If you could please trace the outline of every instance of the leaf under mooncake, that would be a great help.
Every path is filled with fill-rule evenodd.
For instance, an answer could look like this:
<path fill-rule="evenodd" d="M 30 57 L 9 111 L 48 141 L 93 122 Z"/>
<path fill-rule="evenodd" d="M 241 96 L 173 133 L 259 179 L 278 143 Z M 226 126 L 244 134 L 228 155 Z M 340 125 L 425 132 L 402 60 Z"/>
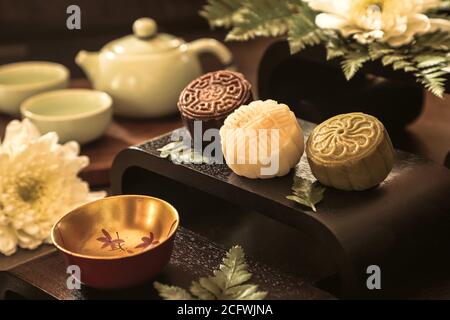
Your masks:
<path fill-rule="evenodd" d="M 296 202 L 300 204 L 311 208 L 314 212 L 318 212 L 315 205 L 323 200 L 324 191 L 327 189 L 318 182 L 313 182 L 295 175 L 294 182 L 292 188 L 293 194 L 286 197 L 288 199 Z"/>

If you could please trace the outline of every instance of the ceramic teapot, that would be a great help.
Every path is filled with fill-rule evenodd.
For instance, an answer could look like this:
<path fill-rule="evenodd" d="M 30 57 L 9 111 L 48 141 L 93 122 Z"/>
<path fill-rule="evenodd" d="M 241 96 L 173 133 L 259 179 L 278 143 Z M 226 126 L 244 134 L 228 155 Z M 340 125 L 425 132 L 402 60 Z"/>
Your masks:
<path fill-rule="evenodd" d="M 155 21 L 149 18 L 142 18 L 135 21 L 133 25 L 133 34 L 113 41 L 107 44 L 98 52 L 80 51 L 76 57 L 76 63 L 84 70 L 95 89 L 106 92 L 114 98 L 114 112 L 119 115 L 131 117 L 157 117 L 167 115 L 175 111 L 179 94 L 188 83 L 202 74 L 202 70 L 198 56 L 202 53 L 207 52 L 215 54 L 226 67 L 232 64 L 232 54 L 224 45 L 214 39 L 204 38 L 188 43 L 181 39 L 171 35 L 157 32 L 157 27 Z"/>

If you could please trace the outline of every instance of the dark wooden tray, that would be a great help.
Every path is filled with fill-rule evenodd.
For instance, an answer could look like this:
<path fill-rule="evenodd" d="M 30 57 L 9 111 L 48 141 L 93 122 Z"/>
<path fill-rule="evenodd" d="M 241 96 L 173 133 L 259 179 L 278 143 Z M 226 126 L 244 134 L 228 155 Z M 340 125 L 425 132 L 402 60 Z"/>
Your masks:
<path fill-rule="evenodd" d="M 407 281 L 416 268 L 423 273 L 425 265 L 434 268 L 447 265 L 450 246 L 450 201 L 449 197 L 450 183 L 450 173 L 448 169 L 408 153 L 397 151 L 395 165 L 389 177 L 377 188 L 363 192 L 344 192 L 332 189 L 326 191 L 324 200 L 318 207 L 318 212 L 314 213 L 286 199 L 292 184 L 293 172 L 287 176 L 268 180 L 251 180 L 234 175 L 226 165 L 195 165 L 189 164 L 175 165 L 170 160 L 159 158 L 157 149 L 169 141 L 170 133 L 141 145 L 124 150 L 118 155 L 113 164 L 111 181 L 113 194 L 130 193 L 148 194 L 162 197 L 175 204 L 181 213 L 181 220 L 195 225 L 209 219 L 204 229 L 212 228 L 219 233 L 225 216 L 220 210 L 222 204 L 221 200 L 254 210 L 281 223 L 285 227 L 296 229 L 307 237 L 290 245 L 290 258 L 286 259 L 287 264 L 296 262 L 301 257 L 317 256 L 309 271 L 326 264 L 328 268 L 318 278 L 325 278 L 334 273 L 338 275 L 344 293 L 366 292 L 367 265 L 378 264 L 383 272 L 384 288 L 396 286 L 399 279 Z M 215 197 L 217 205 L 212 207 L 209 217 L 202 216 L 192 223 L 192 217 L 198 214 L 188 206 L 202 203 L 207 196 Z M 253 233 L 253 239 L 243 237 L 243 247 L 256 237 L 271 237 L 273 245 L 281 252 L 283 248 L 277 242 L 284 232 L 277 232 L 278 227 L 274 227 L 269 235 Z M 304 157 L 296 169 L 304 176 L 312 176 Z M 300 121 L 307 137 L 315 124 Z M 233 234 L 247 229 L 251 222 L 231 230 L 230 239 L 234 239 Z M 256 226 L 261 218 L 260 214 L 252 217 Z M 283 260 L 275 255 L 271 260 Z M 265 257 L 262 248 L 260 256 Z M 308 251 L 309 246 L 316 249 Z M 235 219 L 246 219 L 242 216 Z"/>
<path fill-rule="evenodd" d="M 17 265 L 6 271 L 0 272 L 0 298 L 11 299 L 25 298 L 30 299 L 147 299 L 155 299 L 159 298 L 151 283 L 147 283 L 138 287 L 122 290 L 112 291 L 97 290 L 85 287 L 80 290 L 69 290 L 66 285 L 67 276 L 63 257 L 57 252 L 52 251 L 29 262 Z M 173 253 L 169 264 L 165 269 L 155 280 L 168 284 L 181 286 L 187 289 L 191 282 L 199 277 L 210 275 L 212 271 L 217 268 L 226 251 L 216 244 L 188 230 L 181 227 L 177 233 Z M 333 296 L 314 287 L 303 278 L 286 274 L 248 258 L 249 270 L 253 273 L 253 282 L 259 285 L 261 290 L 265 290 L 269 293 L 267 298 L 272 299 L 333 299 Z"/>

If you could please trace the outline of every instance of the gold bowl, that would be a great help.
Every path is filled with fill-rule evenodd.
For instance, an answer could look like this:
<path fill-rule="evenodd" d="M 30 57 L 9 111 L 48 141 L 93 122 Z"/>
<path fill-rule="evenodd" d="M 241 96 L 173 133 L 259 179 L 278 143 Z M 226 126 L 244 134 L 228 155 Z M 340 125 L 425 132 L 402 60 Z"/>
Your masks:
<path fill-rule="evenodd" d="M 64 255 L 67 265 L 77 265 L 80 269 L 80 282 L 91 287 L 104 289 L 121 288 L 137 285 L 149 280 L 162 271 L 169 261 L 172 251 L 175 234 L 179 223 L 179 217 L 175 208 L 165 201 L 153 197 L 137 195 L 125 195 L 104 198 L 84 205 L 70 212 L 60 219 L 53 227 L 51 236 L 54 244 Z"/>

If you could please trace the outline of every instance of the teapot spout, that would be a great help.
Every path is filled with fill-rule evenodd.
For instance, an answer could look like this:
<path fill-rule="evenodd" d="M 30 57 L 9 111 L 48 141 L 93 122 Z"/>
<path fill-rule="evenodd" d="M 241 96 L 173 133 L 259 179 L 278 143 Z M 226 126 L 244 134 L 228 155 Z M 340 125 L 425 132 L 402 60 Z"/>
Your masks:
<path fill-rule="evenodd" d="M 98 74 L 98 53 L 96 52 L 90 52 L 82 50 L 77 55 L 75 59 L 76 64 L 82 68 L 85 73 L 92 84 L 94 84 L 96 81 Z"/>

